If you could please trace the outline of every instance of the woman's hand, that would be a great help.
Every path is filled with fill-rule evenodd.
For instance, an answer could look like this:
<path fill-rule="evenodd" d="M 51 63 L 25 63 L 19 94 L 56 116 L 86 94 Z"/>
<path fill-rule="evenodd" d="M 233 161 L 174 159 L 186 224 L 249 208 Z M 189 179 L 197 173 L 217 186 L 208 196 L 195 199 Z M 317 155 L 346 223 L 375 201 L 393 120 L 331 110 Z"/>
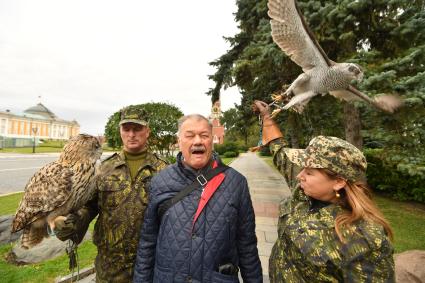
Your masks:
<path fill-rule="evenodd" d="M 268 104 L 264 102 L 259 100 L 255 100 L 253 105 L 252 106 L 252 110 L 255 112 L 259 113 L 262 119 L 265 117 L 269 117 L 270 115 L 270 108 Z"/>

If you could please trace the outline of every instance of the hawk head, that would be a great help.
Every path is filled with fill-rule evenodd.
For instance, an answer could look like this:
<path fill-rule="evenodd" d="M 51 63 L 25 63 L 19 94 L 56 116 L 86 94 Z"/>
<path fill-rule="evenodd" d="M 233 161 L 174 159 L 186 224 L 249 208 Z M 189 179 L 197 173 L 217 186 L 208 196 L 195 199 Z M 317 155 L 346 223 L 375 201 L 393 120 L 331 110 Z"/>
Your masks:
<path fill-rule="evenodd" d="M 351 80 L 350 81 L 354 80 L 357 81 L 361 81 L 363 78 L 363 72 L 360 66 L 354 63 L 337 63 L 335 67 L 341 71 L 342 73 L 346 75 L 347 79 Z"/>

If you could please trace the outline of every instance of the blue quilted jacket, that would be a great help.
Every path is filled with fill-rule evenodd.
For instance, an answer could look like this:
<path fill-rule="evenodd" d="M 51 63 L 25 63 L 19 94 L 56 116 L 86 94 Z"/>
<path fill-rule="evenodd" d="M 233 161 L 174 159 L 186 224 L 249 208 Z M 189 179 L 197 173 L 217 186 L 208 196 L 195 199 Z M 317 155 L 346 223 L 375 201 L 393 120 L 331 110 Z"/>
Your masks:
<path fill-rule="evenodd" d="M 171 198 L 178 192 L 194 181 L 196 177 L 195 172 L 184 167 L 181 161 L 180 153 L 177 162 L 164 169 L 152 179 L 150 189 L 149 200 L 138 248 L 134 272 L 134 282 L 156 282 L 160 283 L 175 282 L 239 282 L 238 276 L 226 275 L 217 272 L 218 266 L 230 262 L 239 267 L 244 282 L 262 282 L 262 271 L 257 248 L 257 239 L 255 233 L 255 218 L 246 179 L 239 173 L 232 168 L 226 169 L 224 180 L 215 192 L 198 218 L 192 230 L 192 223 L 202 191 L 201 186 L 172 207 L 165 213 L 160 223 L 157 213 L 158 205 L 165 200 Z"/>

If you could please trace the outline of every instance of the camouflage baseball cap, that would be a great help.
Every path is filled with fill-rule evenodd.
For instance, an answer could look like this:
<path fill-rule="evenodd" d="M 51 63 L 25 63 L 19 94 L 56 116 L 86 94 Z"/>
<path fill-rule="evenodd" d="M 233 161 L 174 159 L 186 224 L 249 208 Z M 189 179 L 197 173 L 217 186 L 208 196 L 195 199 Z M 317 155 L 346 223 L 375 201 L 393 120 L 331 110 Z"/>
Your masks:
<path fill-rule="evenodd" d="M 122 109 L 120 115 L 120 120 L 119 125 L 121 125 L 125 123 L 134 123 L 146 126 L 148 125 L 148 116 L 147 112 L 143 109 L 139 107 L 131 106 L 129 106 Z"/>
<path fill-rule="evenodd" d="M 285 149 L 285 153 L 290 161 L 301 167 L 316 168 L 323 168 L 331 170 L 349 181 L 364 180 L 367 164 L 366 159 L 361 151 L 353 145 L 344 140 L 335 137 L 325 136 L 317 136 L 311 140 L 307 148 L 305 149 Z"/>

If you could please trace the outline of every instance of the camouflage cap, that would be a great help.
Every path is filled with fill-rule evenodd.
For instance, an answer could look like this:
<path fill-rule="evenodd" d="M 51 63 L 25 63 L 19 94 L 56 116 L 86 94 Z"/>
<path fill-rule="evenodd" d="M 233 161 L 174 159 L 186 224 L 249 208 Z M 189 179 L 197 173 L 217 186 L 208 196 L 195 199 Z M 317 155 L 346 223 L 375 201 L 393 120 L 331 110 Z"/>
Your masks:
<path fill-rule="evenodd" d="M 134 123 L 146 126 L 148 125 L 148 116 L 147 112 L 143 109 L 139 107 L 133 106 L 129 106 L 124 108 L 123 108 L 120 113 L 120 120 L 119 125 L 121 125 L 125 123 Z"/>
<path fill-rule="evenodd" d="M 323 168 L 331 170 L 344 178 L 351 181 L 361 180 L 365 178 L 365 174 L 367 165 L 366 159 L 361 151 L 353 145 L 344 140 L 335 137 L 325 136 L 317 136 L 311 140 L 307 148 L 305 149 L 285 149 L 285 153 L 290 161 L 301 167 L 316 168 Z"/>

